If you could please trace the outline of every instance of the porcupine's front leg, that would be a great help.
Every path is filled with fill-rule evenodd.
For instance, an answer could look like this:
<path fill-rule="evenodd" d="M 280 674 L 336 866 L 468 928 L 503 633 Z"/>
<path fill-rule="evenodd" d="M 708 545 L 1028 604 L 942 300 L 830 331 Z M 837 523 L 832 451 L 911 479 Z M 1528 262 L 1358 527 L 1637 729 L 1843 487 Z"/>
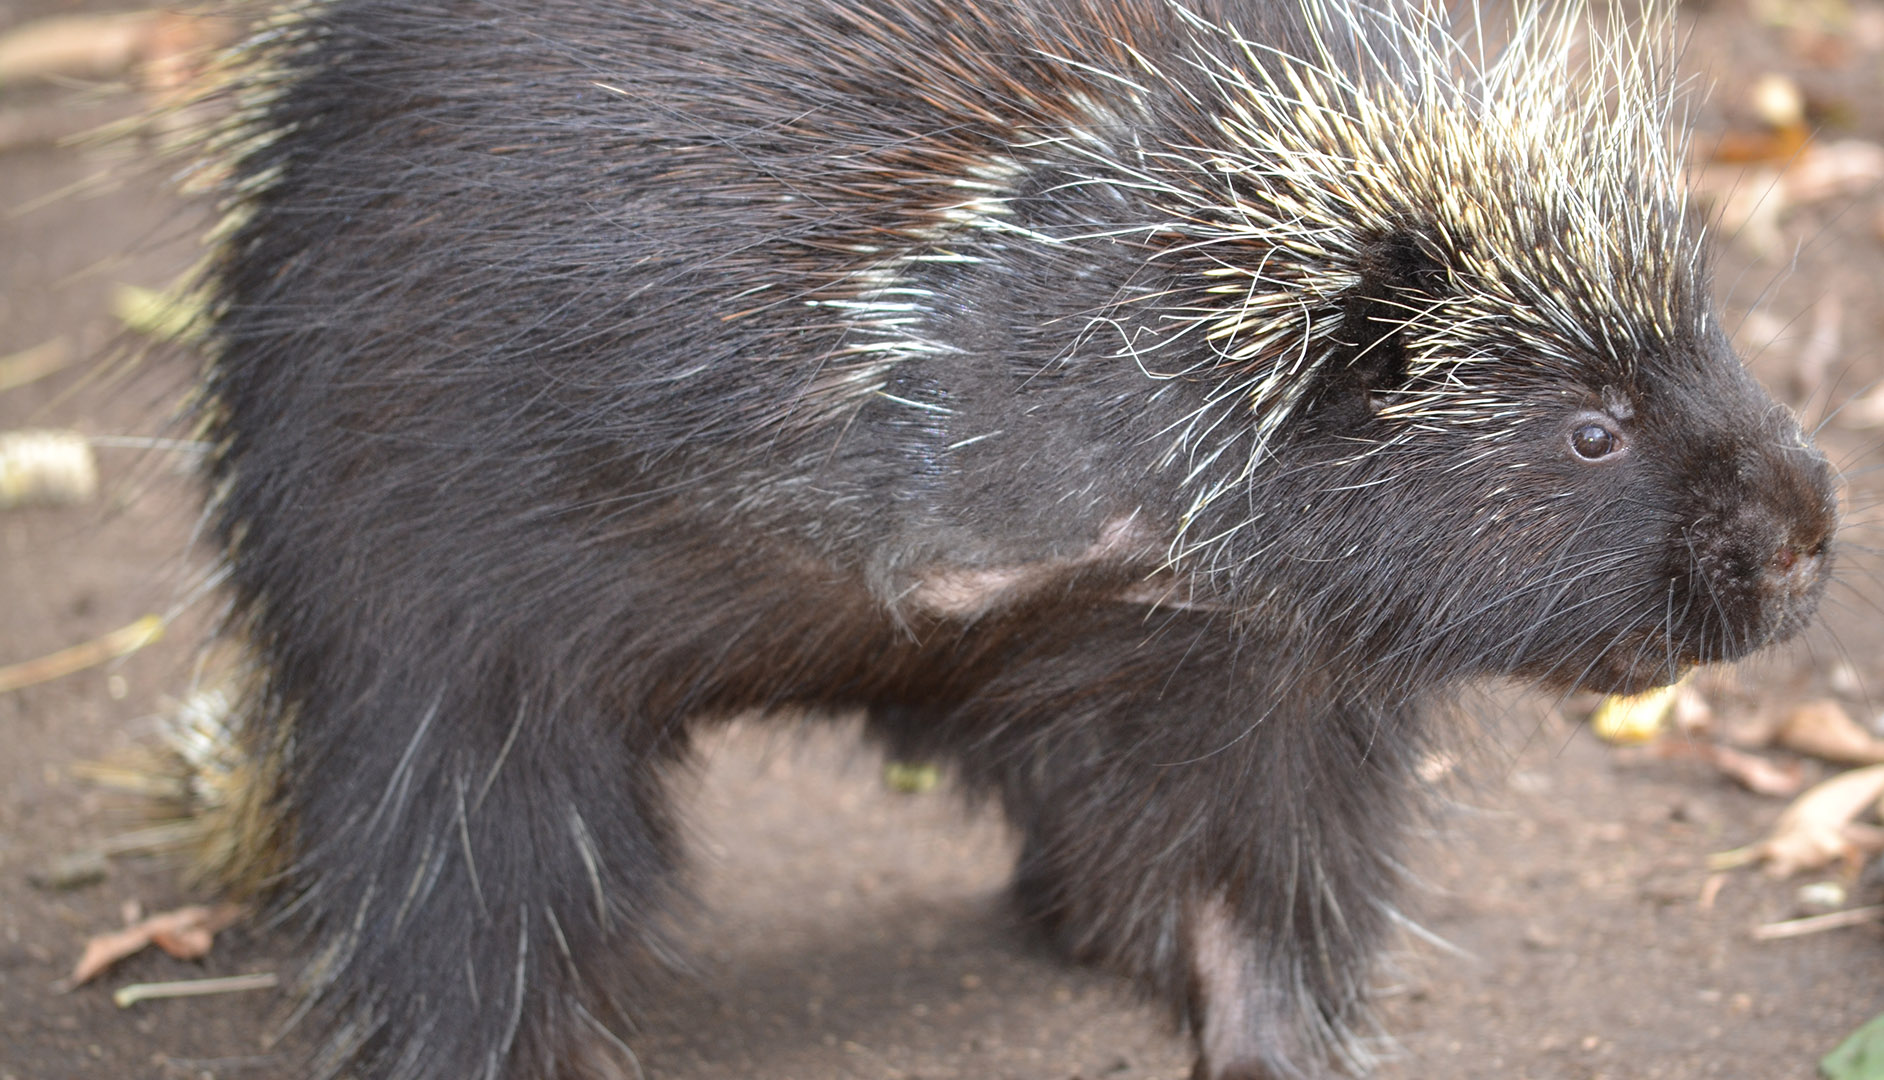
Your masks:
<path fill-rule="evenodd" d="M 1208 782 L 1228 807 L 1207 837 L 1181 911 L 1187 1011 L 1199 1046 L 1194 1080 L 1275 1080 L 1318 1072 L 1329 1062 L 1351 1069 L 1364 1068 L 1368 1056 L 1360 1040 L 1369 1032 L 1368 985 L 1379 948 L 1395 920 L 1404 829 L 1414 810 L 1415 711 L 1327 703 L 1296 695 L 1252 727 L 1244 741 L 1219 753 Z"/>
<path fill-rule="evenodd" d="M 1330 1058 L 1349 1068 L 1364 1067 L 1368 1056 L 1361 1042 L 1368 1029 L 1368 984 L 1382 940 L 1391 929 L 1400 886 L 1399 855 L 1412 810 L 1417 734 L 1415 712 L 1297 698 L 1252 734 L 1249 755 L 1263 759 L 1241 812 L 1225 819 L 1214 860 L 1231 869 L 1188 900 L 1184 924 L 1190 1013 L 1198 1042 L 1197 1080 L 1264 1080 L 1296 1075 L 1288 1066 L 1301 1053 L 1312 1066 Z"/>
<path fill-rule="evenodd" d="M 1366 1024 L 1365 989 L 1376 950 L 1391 922 L 1401 824 L 1406 820 L 1414 752 L 1411 710 L 1329 706 L 1331 691 L 1257 641 L 1227 642 L 1178 618 L 1154 629 L 1136 614 L 1007 673 L 979 699 L 980 751 L 964 762 L 969 781 L 994 785 L 1025 838 L 1015 886 L 1020 908 L 1074 958 L 1123 972 L 1190 1021 L 1198 1042 L 1197 1080 L 1276 1080 L 1321 1074 L 1327 1063 L 1358 1064 L 1355 1036 Z"/>

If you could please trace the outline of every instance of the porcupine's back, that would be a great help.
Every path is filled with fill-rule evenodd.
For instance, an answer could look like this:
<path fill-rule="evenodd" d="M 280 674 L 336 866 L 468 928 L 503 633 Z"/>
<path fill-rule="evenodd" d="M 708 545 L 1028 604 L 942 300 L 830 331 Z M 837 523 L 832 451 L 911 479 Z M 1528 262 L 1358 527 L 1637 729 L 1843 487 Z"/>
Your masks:
<path fill-rule="evenodd" d="M 585 729 L 528 728 L 565 765 L 543 787 L 658 784 L 685 715 L 759 705 L 896 706 L 969 696 L 990 668 L 1117 602 L 1200 621 L 1257 659 L 1276 712 L 1340 694 L 1392 710 L 1462 677 L 1503 673 L 1620 690 L 1790 634 L 1815 601 L 1831 514 L 1821 469 L 1793 425 L 1744 377 L 1711 318 L 1665 128 L 1666 79 L 1624 39 L 1581 76 L 1559 27 L 1541 20 L 1488 60 L 1414 11 L 1333 4 L 643 2 L 411 5 L 342 0 L 311 5 L 258 41 L 213 284 L 212 478 L 244 636 L 263 671 L 251 738 L 280 774 L 260 796 L 286 825 L 290 888 L 327 944 L 322 970 L 371 1018 L 443 990 L 369 952 L 411 924 L 376 867 L 438 867 L 466 801 L 519 773 L 512 721 L 473 731 L 454 696 L 474 676 L 529 702 L 592 704 L 631 730 L 632 761 Z M 1607 425 L 1638 462 L 1626 470 L 1580 462 L 1579 422 Z M 462 756 L 457 788 L 415 789 L 407 765 L 417 752 Z M 499 1034 L 513 1021 L 488 972 L 464 1014 Z M 665 892 L 636 879 L 608 894 L 619 910 L 656 909 Z M 514 968 L 544 963 L 554 940 L 523 935 Z M 453 686 L 400 683 L 413 669 L 461 672 Z M 642 808 L 660 842 L 672 831 L 657 794 Z M 467 945 L 509 985 L 509 955 Z M 355 704 L 392 698 L 400 726 Z M 436 1075 L 470 1075 L 472 1062 L 439 1058 Z"/>
<path fill-rule="evenodd" d="M 492 563 L 468 544 L 460 561 L 424 539 L 474 528 L 466 506 L 517 505 L 605 532 L 671 519 L 649 505 L 785 542 L 862 575 L 885 601 L 919 587 L 914 565 L 1018 565 L 1087 552 L 1108 522 L 1132 519 L 1133 559 L 1153 568 L 1168 554 L 1184 588 L 1309 606 L 1297 622 L 1347 638 L 1376 632 L 1323 616 L 1417 622 L 1431 592 L 1394 596 L 1391 576 L 1471 555 L 1462 590 L 1524 548 L 1543 560 L 1449 606 L 1497 611 L 1496 625 L 1453 627 L 1447 649 L 1492 670 L 1538 665 L 1485 652 L 1549 615 L 1532 572 L 1565 553 L 1568 518 L 1547 513 L 1565 483 L 1517 449 L 1533 415 L 1570 397 L 1688 394 L 1692 406 L 1645 418 L 1683 456 L 1738 439 L 1765 408 L 1709 317 L 1697 242 L 1685 221 L 1666 116 L 1675 104 L 1653 46 L 1624 36 L 1581 67 L 1563 24 L 1539 17 L 1487 60 L 1415 11 L 1323 5 L 1040 2 L 937 3 L 459 5 L 447 11 L 366 2 L 318 4 L 262 49 L 248 146 L 238 158 L 235 227 L 214 281 L 226 310 L 215 329 L 226 530 L 243 530 L 237 583 L 272 596 L 301 571 L 270 562 L 341 554 L 272 526 L 293 516 L 313 535 L 348 534 L 422 580 L 488 580 Z M 1761 636 L 1698 628 L 1698 659 L 1738 652 Z M 1382 574 L 1327 578 L 1363 535 Z M 1653 505 L 1614 528 L 1658 538 L 1679 514 Z M 519 551 L 498 589 L 550 572 L 548 558 Z M 1414 477 L 1404 503 L 1335 493 Z M 374 571 L 333 564 L 371 596 Z M 1498 458 L 1524 485 L 1489 482 Z M 1652 619 L 1621 608 L 1594 621 Z"/>
<path fill-rule="evenodd" d="M 763 447 L 771 488 L 820 469 L 853 497 L 924 498 L 908 484 L 936 468 L 913 443 L 938 421 L 918 363 L 1000 343 L 956 368 L 950 402 L 1006 411 L 1014 386 L 1064 381 L 1056 363 L 1070 356 L 1082 335 L 1084 321 L 1149 290 L 1138 239 L 1163 216 L 1135 191 L 1078 186 L 1094 154 L 1131 149 L 1146 118 L 1117 100 L 1137 64 L 1114 39 L 1160 55 L 1188 49 L 1201 32 L 1166 4 L 549 4 L 517 10 L 463 3 L 448 16 L 393 3 L 313 5 L 290 46 L 271 42 L 266 54 L 285 90 L 253 118 L 256 132 L 277 133 L 242 160 L 243 217 L 216 283 L 231 307 L 216 333 L 228 345 L 214 388 L 239 417 L 255 399 L 275 418 L 306 421 L 307 454 L 252 470 L 287 491 L 297 485 L 274 466 L 334 475 L 378 452 L 354 433 L 385 428 L 383 412 L 448 455 L 529 460 L 600 500 L 640 489 L 636 467 L 657 460 L 701 501 L 747 485 L 692 478 Z M 1073 423 L 1034 476 L 1078 461 L 1088 432 L 1130 424 L 1145 442 L 1159 425 L 1095 394 L 1093 417 L 1061 409 Z M 1145 109 L 1182 115 L 1207 80 L 1181 62 Z M 859 405 L 902 390 L 917 404 L 875 426 L 854 424 Z M 1122 242 L 1073 251 L 1048 239 L 1117 229 Z M 515 478 L 468 467 L 470 486 L 483 475 L 515 499 Z M 845 535 L 871 527 L 839 504 Z M 358 423 L 333 424 L 336 404 Z M 1111 130 L 1076 135 L 1071 122 Z"/>

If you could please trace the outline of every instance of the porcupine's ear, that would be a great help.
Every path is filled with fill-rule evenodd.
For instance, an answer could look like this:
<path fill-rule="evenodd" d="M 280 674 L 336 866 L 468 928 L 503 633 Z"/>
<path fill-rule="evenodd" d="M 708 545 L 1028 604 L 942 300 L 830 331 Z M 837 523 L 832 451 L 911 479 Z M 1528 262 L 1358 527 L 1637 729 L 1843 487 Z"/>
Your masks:
<path fill-rule="evenodd" d="M 1445 291 L 1447 278 L 1436 244 L 1417 227 L 1406 227 L 1380 237 L 1365 248 L 1360 263 L 1360 282 L 1345 296 L 1342 323 L 1337 336 L 1341 352 L 1327 369 L 1327 383 L 1316 396 L 1321 405 L 1338 409 L 1363 408 L 1370 414 L 1375 411 L 1377 394 L 1405 387 L 1408 379 L 1404 326 Z"/>

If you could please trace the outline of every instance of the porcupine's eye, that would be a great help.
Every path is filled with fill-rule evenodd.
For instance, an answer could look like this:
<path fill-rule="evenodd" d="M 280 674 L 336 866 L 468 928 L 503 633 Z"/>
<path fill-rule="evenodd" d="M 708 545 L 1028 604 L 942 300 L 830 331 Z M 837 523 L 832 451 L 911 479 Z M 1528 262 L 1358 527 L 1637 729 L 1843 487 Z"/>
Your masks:
<path fill-rule="evenodd" d="M 1592 420 L 1576 425 L 1570 436 L 1572 449 L 1581 459 L 1593 461 L 1611 455 L 1622 448 L 1623 442 L 1621 436 L 1605 423 Z"/>

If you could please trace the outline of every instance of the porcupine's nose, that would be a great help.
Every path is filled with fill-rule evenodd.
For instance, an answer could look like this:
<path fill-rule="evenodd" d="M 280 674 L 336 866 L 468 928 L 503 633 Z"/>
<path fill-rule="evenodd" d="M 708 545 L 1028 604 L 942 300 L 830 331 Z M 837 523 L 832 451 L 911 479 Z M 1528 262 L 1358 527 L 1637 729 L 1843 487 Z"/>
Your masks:
<path fill-rule="evenodd" d="M 1827 537 L 1821 535 L 1804 541 L 1789 537 L 1781 543 L 1764 567 L 1764 577 L 1768 591 L 1790 598 L 1804 597 L 1817 587 L 1825 572 Z"/>
<path fill-rule="evenodd" d="M 1683 601 L 1697 657 L 1704 661 L 1734 660 L 1761 646 L 1791 638 L 1805 626 L 1816 609 L 1829 572 L 1836 508 L 1827 461 L 1807 444 L 1789 417 L 1768 414 L 1767 421 L 1749 433 L 1747 426 L 1715 440 L 1696 457 L 1697 467 L 1685 480 L 1696 499 L 1676 557 L 1687 565 L 1692 591 Z"/>
<path fill-rule="evenodd" d="M 1803 440 L 1777 440 L 1744 456 L 1740 471 L 1751 492 L 1758 522 L 1749 532 L 1767 545 L 1755 580 L 1767 629 L 1773 637 L 1790 636 L 1813 611 L 1828 575 L 1836 513 L 1836 497 L 1832 488 L 1829 464 L 1821 455 L 1803 446 Z"/>

